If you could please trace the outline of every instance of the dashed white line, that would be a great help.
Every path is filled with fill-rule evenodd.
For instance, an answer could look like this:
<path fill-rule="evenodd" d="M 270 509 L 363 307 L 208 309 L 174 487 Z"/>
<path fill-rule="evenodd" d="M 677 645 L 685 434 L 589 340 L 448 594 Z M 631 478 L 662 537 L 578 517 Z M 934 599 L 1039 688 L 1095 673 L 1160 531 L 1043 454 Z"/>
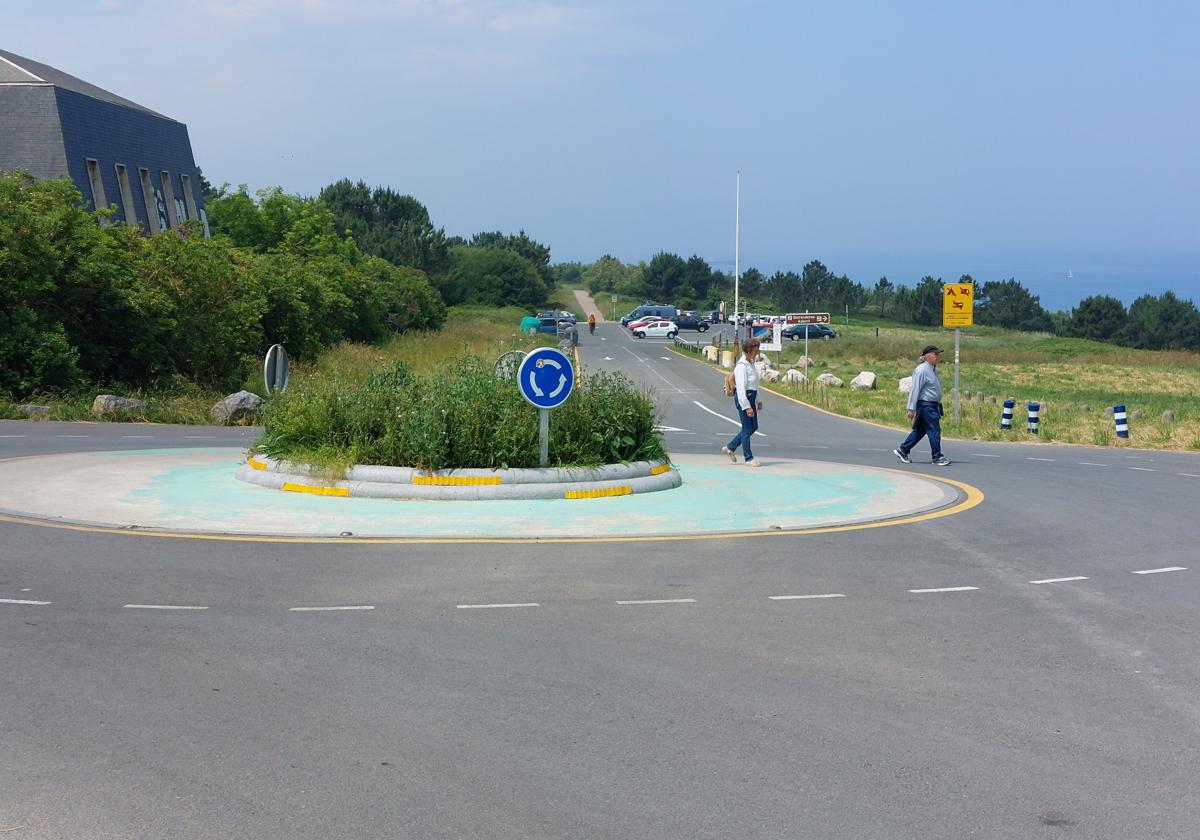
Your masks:
<path fill-rule="evenodd" d="M 150 439 L 154 437 L 153 435 L 121 435 L 120 437 L 123 439 Z"/>
<path fill-rule="evenodd" d="M 1195 477 L 1200 478 L 1200 474 L 1180 473 L 1176 474 L 1180 476 L 1191 477 Z"/>
<path fill-rule="evenodd" d="M 213 439 L 217 436 L 213 435 L 186 435 L 184 439 Z"/>
<path fill-rule="evenodd" d="M 821 449 L 828 449 L 831 448 L 827 445 L 810 445 L 796 444 L 795 447 L 798 448 Z"/>
<path fill-rule="evenodd" d="M 324 606 L 302 607 L 291 607 L 288 611 L 365 611 L 374 610 L 376 607 L 369 605 L 358 605 L 356 606 Z"/>
<path fill-rule="evenodd" d="M 461 604 L 457 605 L 457 609 L 494 609 L 515 608 L 540 607 L 540 603 L 493 603 L 489 604 Z"/>
<path fill-rule="evenodd" d="M 740 428 L 740 421 L 736 421 L 705 406 L 698 401 L 693 400 L 693 403 L 703 410 L 731 424 Z M 767 437 L 760 430 L 754 434 L 761 437 Z"/>
<path fill-rule="evenodd" d="M 0 604 L 29 605 L 48 605 L 52 603 L 48 601 L 42 601 L 18 599 L 12 599 L 0 598 Z"/>
<path fill-rule="evenodd" d="M 0 435 L 0 438 L 23 438 L 28 437 L 25 435 L 17 435 L 15 434 L 11 435 L 5 434 L 7 435 Z"/>
<path fill-rule="evenodd" d="M 87 435 L 56 435 L 56 438 L 85 438 L 90 437 Z"/>
<path fill-rule="evenodd" d="M 1129 467 L 1126 469 L 1137 471 L 1145 471 L 1154 472 L 1158 470 L 1151 468 L 1133 467 Z"/>
<path fill-rule="evenodd" d="M 1181 567 L 1173 566 L 1153 569 L 1132 571 L 1134 572 L 1131 573 L 1141 575 L 1174 572 L 1187 570 L 1187 567 Z"/>
<path fill-rule="evenodd" d="M 797 600 L 820 599 L 846 598 L 845 594 L 835 593 L 828 594 L 796 595 L 785 595 L 767 596 L 771 600 Z"/>
<path fill-rule="evenodd" d="M 866 452 L 889 452 L 890 450 L 882 448 L 856 448 L 855 451 Z"/>
<path fill-rule="evenodd" d="M 142 604 L 125 604 L 122 608 L 127 609 L 167 610 L 208 610 L 209 606 L 179 605 L 164 605 Z"/>
<path fill-rule="evenodd" d="M 926 589 L 911 589 L 907 591 L 916 594 L 974 591 L 979 587 L 969 586 L 961 587 L 930 588 Z"/>
<path fill-rule="evenodd" d="M 974 457 L 995 458 L 999 458 L 1003 456 L 994 454 L 975 453 L 967 453 L 971 456 Z"/>
<path fill-rule="evenodd" d="M 1055 462 L 1057 459 L 1052 459 L 1036 457 L 1027 457 L 1026 460 L 1045 462 Z"/>
<path fill-rule="evenodd" d="M 619 605 L 640 605 L 671 604 L 696 603 L 696 599 L 687 598 L 683 599 L 662 599 L 640 600 L 619 600 L 615 603 Z"/>
<path fill-rule="evenodd" d="M 1087 580 L 1090 578 L 1084 576 L 1073 576 L 1060 578 L 1029 581 L 1030 584 L 1047 584 L 1067 582 Z"/>
<path fill-rule="evenodd" d="M 1081 465 L 1093 466 L 1100 467 L 1106 467 L 1109 465 L 1100 463 L 1090 462 L 1077 462 Z"/>

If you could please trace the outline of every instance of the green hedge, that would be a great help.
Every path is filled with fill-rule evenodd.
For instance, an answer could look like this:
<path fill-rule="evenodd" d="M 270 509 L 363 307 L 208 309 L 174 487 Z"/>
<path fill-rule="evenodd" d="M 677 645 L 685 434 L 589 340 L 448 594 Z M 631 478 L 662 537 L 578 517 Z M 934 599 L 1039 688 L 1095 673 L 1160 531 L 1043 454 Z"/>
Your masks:
<path fill-rule="evenodd" d="M 450 363 L 428 376 L 415 376 L 403 362 L 354 382 L 312 378 L 294 382 L 286 393 L 271 398 L 265 410 L 265 433 L 256 448 L 271 457 L 341 468 L 354 463 L 441 469 L 466 468 L 521 468 L 538 466 L 538 412 L 520 394 L 514 379 L 496 380 L 490 363 L 473 356 Z M 663 458 L 667 457 L 656 429 L 654 401 L 619 374 L 602 372 L 581 378 L 568 400 L 550 413 L 549 457 L 552 465 L 591 465 Z"/>

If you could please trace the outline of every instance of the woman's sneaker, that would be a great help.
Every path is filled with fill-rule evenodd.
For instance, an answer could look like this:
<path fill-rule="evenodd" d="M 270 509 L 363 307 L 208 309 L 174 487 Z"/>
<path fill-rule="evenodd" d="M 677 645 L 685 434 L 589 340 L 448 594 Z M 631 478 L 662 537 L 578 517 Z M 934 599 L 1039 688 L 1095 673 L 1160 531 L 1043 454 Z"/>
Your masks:
<path fill-rule="evenodd" d="M 898 448 L 893 450 L 893 453 L 902 463 L 909 464 L 911 463 L 911 459 Z"/>
<path fill-rule="evenodd" d="M 745 465 L 749 467 L 760 467 L 761 465 L 760 461 L 756 459 L 752 459 L 745 462 Z"/>
<path fill-rule="evenodd" d="M 722 446 L 722 452 L 727 455 L 732 463 L 737 464 L 737 457 L 735 453 L 726 446 Z"/>
<path fill-rule="evenodd" d="M 943 456 L 931 462 L 937 466 L 949 466 L 952 462 L 947 458 Z"/>

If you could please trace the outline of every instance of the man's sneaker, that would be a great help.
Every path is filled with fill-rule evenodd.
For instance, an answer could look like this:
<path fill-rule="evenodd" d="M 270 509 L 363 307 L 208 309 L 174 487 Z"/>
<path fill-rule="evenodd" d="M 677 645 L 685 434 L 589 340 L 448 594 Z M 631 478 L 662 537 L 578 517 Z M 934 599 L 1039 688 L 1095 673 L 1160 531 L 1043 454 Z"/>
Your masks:
<path fill-rule="evenodd" d="M 726 446 L 722 446 L 722 452 L 727 455 L 732 463 L 737 464 L 737 457 L 735 453 Z"/>
<path fill-rule="evenodd" d="M 760 461 L 756 459 L 746 460 L 745 465 L 749 467 L 754 467 L 756 468 L 761 466 Z"/>
<path fill-rule="evenodd" d="M 937 466 L 949 466 L 952 462 L 947 458 L 943 456 L 931 462 Z"/>
<path fill-rule="evenodd" d="M 907 464 L 911 464 L 911 459 L 898 448 L 893 450 L 892 450 L 894 455 L 903 463 Z"/>

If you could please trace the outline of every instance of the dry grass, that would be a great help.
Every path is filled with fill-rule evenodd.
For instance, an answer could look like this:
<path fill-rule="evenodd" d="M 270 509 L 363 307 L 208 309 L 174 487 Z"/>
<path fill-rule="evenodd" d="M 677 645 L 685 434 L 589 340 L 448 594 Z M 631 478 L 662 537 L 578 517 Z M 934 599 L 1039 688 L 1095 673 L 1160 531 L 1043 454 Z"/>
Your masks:
<path fill-rule="evenodd" d="M 980 328 L 963 332 L 960 369 L 961 421 L 952 418 L 953 332 L 936 329 L 922 330 L 879 324 L 864 323 L 834 324 L 840 338 L 809 343 L 813 377 L 828 370 L 844 380 L 844 388 L 768 386 L 833 412 L 906 429 L 905 396 L 897 391 L 898 379 L 910 375 L 922 345 L 935 342 L 949 350 L 939 369 L 946 394 L 943 430 L 947 436 L 985 440 L 1036 440 L 1095 445 L 1200 451 L 1200 357 L 1193 353 L 1141 351 L 1088 341 Z M 1122 403 L 1130 413 L 1130 439 L 1116 439 L 1113 418 L 1104 409 Z M 802 354 L 803 342 L 785 342 L 783 353 L 769 353 L 772 363 L 791 368 Z M 849 382 L 862 369 L 877 373 L 877 391 L 851 392 Z M 1039 436 L 1035 437 L 1025 432 L 1026 405 L 1030 400 L 1041 403 Z M 1000 404 L 1006 397 L 1017 400 L 1012 432 L 1000 432 Z M 1161 420 L 1166 410 L 1174 411 L 1174 423 Z"/>

